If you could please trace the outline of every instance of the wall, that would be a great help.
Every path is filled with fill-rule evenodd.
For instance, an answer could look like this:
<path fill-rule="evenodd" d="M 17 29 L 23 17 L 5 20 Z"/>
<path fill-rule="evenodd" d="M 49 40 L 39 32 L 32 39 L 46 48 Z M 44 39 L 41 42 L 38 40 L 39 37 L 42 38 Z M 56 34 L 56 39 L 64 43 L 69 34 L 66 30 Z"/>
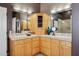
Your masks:
<path fill-rule="evenodd" d="M 0 3 L 0 6 L 8 8 L 7 9 L 7 34 L 9 33 L 9 30 L 13 29 L 12 28 L 12 11 L 13 9 L 11 5 L 7 3 Z M 7 54 L 9 51 L 9 40 L 8 34 L 7 36 Z"/>
<path fill-rule="evenodd" d="M 11 31 L 12 25 L 11 27 L 12 21 L 11 22 L 12 19 L 12 11 L 13 9 L 11 5 L 7 3 L 0 3 L 0 6 L 8 8 L 7 9 L 7 33 L 10 29 Z"/>
<path fill-rule="evenodd" d="M 76 3 L 72 4 L 72 47 L 73 45 L 72 50 L 72 55 L 75 56 L 79 56 L 79 26 L 78 28 L 79 24 L 79 3 Z"/>

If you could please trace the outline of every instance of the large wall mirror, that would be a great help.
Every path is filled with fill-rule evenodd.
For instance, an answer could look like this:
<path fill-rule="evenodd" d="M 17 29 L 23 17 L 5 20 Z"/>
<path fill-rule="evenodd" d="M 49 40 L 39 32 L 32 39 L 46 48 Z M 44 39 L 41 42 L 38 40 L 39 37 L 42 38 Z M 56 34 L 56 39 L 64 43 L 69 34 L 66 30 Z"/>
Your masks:
<path fill-rule="evenodd" d="M 67 10 L 69 11 L 65 11 L 54 14 L 54 20 L 53 18 L 54 22 L 54 25 L 57 29 L 57 31 L 55 32 L 60 33 L 71 33 L 71 20 L 72 22 L 71 15 L 71 10 Z"/>

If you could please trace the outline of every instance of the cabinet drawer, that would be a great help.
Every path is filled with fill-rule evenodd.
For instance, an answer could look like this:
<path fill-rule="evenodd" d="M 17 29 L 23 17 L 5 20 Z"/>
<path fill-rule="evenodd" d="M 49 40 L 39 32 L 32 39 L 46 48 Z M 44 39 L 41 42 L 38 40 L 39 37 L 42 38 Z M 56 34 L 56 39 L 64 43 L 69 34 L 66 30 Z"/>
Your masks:
<path fill-rule="evenodd" d="M 27 39 L 24 41 L 26 45 L 26 43 L 31 43 L 32 42 L 31 39 Z"/>
<path fill-rule="evenodd" d="M 50 42 L 41 41 L 41 44 L 50 44 Z"/>
<path fill-rule="evenodd" d="M 41 41 L 48 42 L 50 42 L 50 39 L 48 38 L 43 38 L 45 37 L 41 38 Z"/>
<path fill-rule="evenodd" d="M 39 49 L 39 45 L 33 45 L 32 48 L 38 47 Z"/>
<path fill-rule="evenodd" d="M 44 34 L 44 30 L 39 29 L 41 30 L 37 29 L 36 32 L 36 34 Z"/>
<path fill-rule="evenodd" d="M 41 51 L 43 49 L 50 50 L 50 47 L 46 47 L 42 46 L 40 47 Z"/>
<path fill-rule="evenodd" d="M 37 46 L 32 46 L 33 49 L 38 48 L 39 48 L 38 44 Z"/>
<path fill-rule="evenodd" d="M 16 45 L 23 45 L 24 44 L 24 40 L 16 40 L 16 42 L 15 40 L 13 44 Z"/>
<path fill-rule="evenodd" d="M 38 53 L 39 52 L 39 48 L 36 48 L 32 50 L 32 54 L 34 55 Z"/>
<path fill-rule="evenodd" d="M 71 42 L 65 41 L 60 41 L 60 46 L 67 46 L 71 47 Z"/>
<path fill-rule="evenodd" d="M 33 41 L 32 44 L 39 44 L 39 41 Z"/>
<path fill-rule="evenodd" d="M 34 47 L 39 46 L 39 41 L 35 42 L 33 42 L 32 45 Z"/>
<path fill-rule="evenodd" d="M 42 48 L 41 47 L 41 52 L 45 54 L 46 55 L 50 55 L 50 49 Z"/>
<path fill-rule="evenodd" d="M 50 44 L 50 41 L 42 40 L 41 39 L 41 43 L 46 44 Z"/>
<path fill-rule="evenodd" d="M 36 38 L 32 38 L 33 41 L 39 41 L 39 38 L 35 37 Z"/>
<path fill-rule="evenodd" d="M 40 46 L 49 47 L 50 47 L 50 43 L 41 43 Z"/>

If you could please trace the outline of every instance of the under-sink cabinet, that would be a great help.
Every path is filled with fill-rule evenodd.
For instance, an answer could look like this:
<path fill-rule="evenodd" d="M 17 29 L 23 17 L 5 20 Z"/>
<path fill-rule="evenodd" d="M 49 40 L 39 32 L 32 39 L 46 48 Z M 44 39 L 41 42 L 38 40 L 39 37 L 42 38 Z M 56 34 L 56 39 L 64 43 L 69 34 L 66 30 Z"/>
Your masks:
<path fill-rule="evenodd" d="M 24 46 L 25 48 L 24 40 L 13 40 L 15 41 L 10 40 L 10 55 L 13 56 L 24 56 L 25 54 L 24 55 L 25 50 Z"/>
<path fill-rule="evenodd" d="M 11 39 L 10 44 L 10 55 L 13 56 L 31 56 L 31 48 L 32 50 L 31 43 L 32 45 L 31 41 L 32 43 L 31 39 L 27 38 L 29 39 L 25 39 L 15 40 L 12 41 Z"/>
<path fill-rule="evenodd" d="M 60 56 L 71 56 L 71 43 L 67 41 L 60 41 Z"/>

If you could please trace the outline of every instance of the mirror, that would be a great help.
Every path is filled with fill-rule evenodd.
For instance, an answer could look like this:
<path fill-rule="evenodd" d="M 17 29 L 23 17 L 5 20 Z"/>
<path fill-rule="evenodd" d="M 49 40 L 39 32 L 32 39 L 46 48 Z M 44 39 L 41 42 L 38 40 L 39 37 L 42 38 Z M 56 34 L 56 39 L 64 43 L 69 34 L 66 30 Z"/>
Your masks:
<path fill-rule="evenodd" d="M 69 11 L 65 11 L 54 14 L 53 17 L 54 18 L 53 21 L 54 25 L 53 26 L 57 28 L 57 31 L 55 32 L 60 33 L 71 33 L 71 10 L 67 10 Z"/>

